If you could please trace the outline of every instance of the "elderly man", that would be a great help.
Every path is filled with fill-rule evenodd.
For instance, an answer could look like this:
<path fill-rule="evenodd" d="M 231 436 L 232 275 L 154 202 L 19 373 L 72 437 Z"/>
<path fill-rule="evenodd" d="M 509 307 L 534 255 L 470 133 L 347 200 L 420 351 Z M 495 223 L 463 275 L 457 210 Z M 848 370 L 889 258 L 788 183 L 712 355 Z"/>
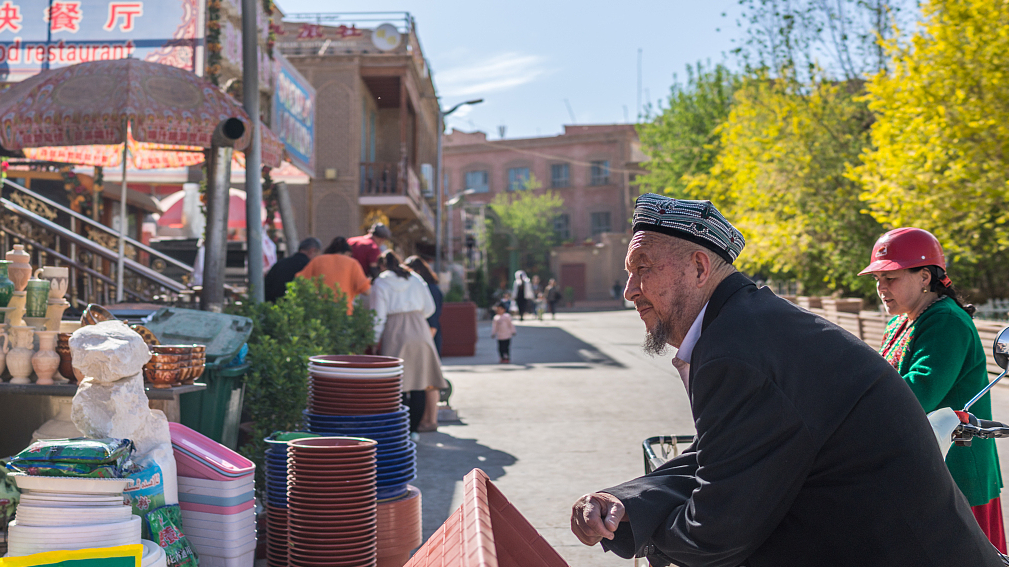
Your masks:
<path fill-rule="evenodd" d="M 659 355 L 668 344 L 678 348 L 673 363 L 688 392 L 697 435 L 691 447 L 649 475 L 580 498 L 572 508 L 572 530 L 583 544 L 598 544 L 622 557 L 647 556 L 652 565 L 748 567 L 1003 565 L 999 557 L 978 526 L 965 499 L 951 479 L 921 407 L 895 370 L 866 344 L 832 324 L 758 288 L 731 266 L 745 244 L 742 236 L 709 202 L 676 200 L 648 193 L 637 199 L 625 267 L 630 275 L 623 295 L 635 305 L 647 329 L 645 351 Z"/>

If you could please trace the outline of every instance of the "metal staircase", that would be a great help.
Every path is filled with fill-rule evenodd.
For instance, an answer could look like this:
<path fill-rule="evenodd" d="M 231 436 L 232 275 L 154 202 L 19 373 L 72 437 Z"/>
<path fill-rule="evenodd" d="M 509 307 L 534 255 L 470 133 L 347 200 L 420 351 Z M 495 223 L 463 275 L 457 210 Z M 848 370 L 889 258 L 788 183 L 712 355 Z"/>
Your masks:
<path fill-rule="evenodd" d="M 68 298 L 74 308 L 92 303 L 108 304 L 114 301 L 118 232 L 104 225 L 5 178 L 2 185 L 12 189 L 11 199 L 0 197 L 0 251 L 10 250 L 13 244 L 23 244 L 32 257 L 33 266 L 57 265 L 70 267 L 70 281 Z M 190 292 L 186 284 L 192 276 L 193 268 L 134 239 L 126 237 L 124 292 L 129 301 L 148 303 L 175 303 Z M 69 218 L 69 227 L 55 222 L 58 212 Z M 182 273 L 180 280 L 162 274 L 171 265 L 174 273 Z"/>

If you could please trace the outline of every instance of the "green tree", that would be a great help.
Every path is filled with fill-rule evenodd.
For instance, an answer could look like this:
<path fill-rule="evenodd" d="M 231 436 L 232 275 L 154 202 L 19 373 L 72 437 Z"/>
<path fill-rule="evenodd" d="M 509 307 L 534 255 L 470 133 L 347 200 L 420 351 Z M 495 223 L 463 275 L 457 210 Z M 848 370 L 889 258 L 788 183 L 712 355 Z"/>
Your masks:
<path fill-rule="evenodd" d="M 712 166 L 720 148 L 717 128 L 728 116 L 739 79 L 721 64 L 709 69 L 699 63 L 694 67 L 687 67 L 687 79 L 685 83 L 674 82 L 665 108 L 660 107 L 661 112 L 637 127 L 643 151 L 650 158 L 647 163 L 648 173 L 638 178 L 639 185 L 644 192 L 666 193 L 674 197 L 682 196 L 690 176 L 706 173 Z"/>
<path fill-rule="evenodd" d="M 539 182 L 532 175 L 524 185 L 525 189 L 510 193 L 501 193 L 495 196 L 489 206 L 501 225 L 493 227 L 493 221 L 489 221 L 488 232 L 491 236 L 489 250 L 491 271 L 510 268 L 512 253 L 518 254 L 518 267 L 532 273 L 546 272 L 545 260 L 551 246 L 555 243 L 553 221 L 563 210 L 564 201 L 556 192 L 549 190 L 538 192 Z"/>
<path fill-rule="evenodd" d="M 742 270 L 773 277 L 798 279 L 805 294 L 839 291 L 868 296 L 872 295 L 872 281 L 857 277 L 881 228 L 859 202 L 860 186 L 845 175 L 867 143 L 871 116 L 861 98 L 859 81 L 836 82 L 820 80 L 808 86 L 784 79 L 772 80 L 759 76 L 747 79 L 736 93 L 734 107 L 719 132 L 721 149 L 709 174 L 693 176 L 684 193 L 687 198 L 712 200 L 741 231 L 748 242 L 736 265 Z"/>
<path fill-rule="evenodd" d="M 868 84 L 869 106 L 878 116 L 872 130 L 872 146 L 863 156 L 864 164 L 851 172 L 865 187 L 864 199 L 875 218 L 888 227 L 915 226 L 934 232 L 944 247 L 954 281 L 977 294 L 975 300 L 993 296 L 1006 297 L 1009 292 L 1009 208 L 1007 204 L 1007 173 L 1009 169 L 1009 5 L 1001 0 L 933 0 L 924 7 L 924 24 L 906 46 L 890 42 L 891 72 L 877 74 Z"/>
<path fill-rule="evenodd" d="M 831 78 L 847 80 L 858 79 L 887 67 L 887 57 L 880 41 L 892 38 L 897 30 L 913 23 L 918 13 L 918 0 L 739 0 L 742 9 L 739 25 L 745 29 L 742 43 L 734 52 L 747 69 L 768 71 L 779 77 L 788 77 L 809 85 L 826 72 Z"/>

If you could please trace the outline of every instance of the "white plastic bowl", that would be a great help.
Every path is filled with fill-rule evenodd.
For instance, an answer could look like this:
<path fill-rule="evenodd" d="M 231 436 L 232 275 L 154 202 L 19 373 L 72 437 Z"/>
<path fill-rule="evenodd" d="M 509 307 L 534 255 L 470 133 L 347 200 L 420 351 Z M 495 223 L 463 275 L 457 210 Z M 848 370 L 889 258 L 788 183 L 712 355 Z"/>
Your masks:
<path fill-rule="evenodd" d="M 107 495 L 114 494 L 121 495 L 130 482 L 130 479 L 113 479 L 35 476 L 16 474 L 8 476 L 14 478 L 20 491 L 50 493 L 79 494 Z"/>

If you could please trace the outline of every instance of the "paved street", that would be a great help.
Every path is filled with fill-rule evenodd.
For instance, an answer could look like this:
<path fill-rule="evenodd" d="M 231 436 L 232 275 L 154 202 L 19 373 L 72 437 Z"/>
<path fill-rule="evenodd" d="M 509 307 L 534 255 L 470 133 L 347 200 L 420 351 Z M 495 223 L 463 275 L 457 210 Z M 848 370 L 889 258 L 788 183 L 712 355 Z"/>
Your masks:
<path fill-rule="evenodd" d="M 667 358 L 649 358 L 640 351 L 644 328 L 633 310 L 559 314 L 557 320 L 516 322 L 520 334 L 513 340 L 511 365 L 497 365 L 496 343 L 489 335 L 489 322 L 480 322 L 477 357 L 445 359 L 446 375 L 456 388 L 450 403 L 459 412 L 460 422 L 442 425 L 437 433 L 422 434 L 418 451 L 420 475 L 415 484 L 423 491 L 424 533 L 425 540 L 460 505 L 460 479 L 475 466 L 484 470 L 501 490 L 573 567 L 627 565 L 631 562 L 580 544 L 569 531 L 570 504 L 582 494 L 621 482 L 643 473 L 641 441 L 652 435 L 693 432 L 686 395 Z M 995 418 L 1009 419 L 1009 387 L 997 386 L 994 395 Z M 999 441 L 1004 478 L 1009 479 L 1009 440 Z"/>
<path fill-rule="evenodd" d="M 460 423 L 440 426 L 438 433 L 421 434 L 418 487 L 423 491 L 425 539 L 460 505 L 459 481 L 471 468 L 480 467 L 572 566 L 627 565 L 627 561 L 579 543 L 569 531 L 570 505 L 582 494 L 621 482 L 643 473 L 641 441 L 650 436 L 671 432 L 693 432 L 686 396 L 668 361 L 648 358 L 640 352 L 643 326 L 632 311 L 559 314 L 557 320 L 516 322 L 518 333 L 512 344 L 512 365 L 497 365 L 496 343 L 489 335 L 489 322 L 480 322 L 477 357 L 445 359 L 446 375 L 456 389 L 450 403 L 459 413 Z"/>

